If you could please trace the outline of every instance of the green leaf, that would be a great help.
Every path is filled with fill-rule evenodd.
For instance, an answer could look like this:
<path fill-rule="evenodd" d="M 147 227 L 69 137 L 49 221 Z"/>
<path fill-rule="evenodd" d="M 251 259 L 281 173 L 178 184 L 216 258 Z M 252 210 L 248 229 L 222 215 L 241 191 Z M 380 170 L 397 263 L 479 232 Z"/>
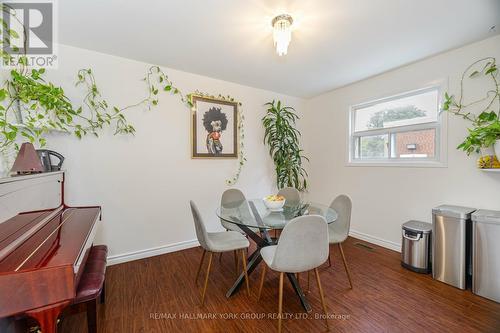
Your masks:
<path fill-rule="evenodd" d="M 469 76 L 471 78 L 472 78 L 478 75 L 479 73 L 480 72 L 476 70 L 472 72 Z"/>
<path fill-rule="evenodd" d="M 11 131 L 13 132 L 9 132 L 5 133 L 5 135 L 7 139 L 7 140 L 12 141 L 16 139 L 17 135 L 17 131 Z"/>
<path fill-rule="evenodd" d="M 4 100 L 5 100 L 5 99 L 7 96 L 7 91 L 4 89 L 0 89 L 0 102 Z"/>
<path fill-rule="evenodd" d="M 14 38 L 19 38 L 19 34 L 14 30 L 10 29 L 6 30 L 8 31 L 9 35 L 13 37 Z"/>
<path fill-rule="evenodd" d="M 494 73 L 497 69 L 495 65 L 492 65 L 485 73 L 486 75 Z"/>

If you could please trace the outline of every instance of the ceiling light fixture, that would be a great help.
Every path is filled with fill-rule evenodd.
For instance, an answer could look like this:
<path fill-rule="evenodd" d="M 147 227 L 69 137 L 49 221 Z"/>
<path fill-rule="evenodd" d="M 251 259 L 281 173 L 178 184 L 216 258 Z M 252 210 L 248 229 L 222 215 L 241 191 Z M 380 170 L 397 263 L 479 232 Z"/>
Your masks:
<path fill-rule="evenodd" d="M 287 14 L 277 15 L 272 21 L 274 45 L 279 56 L 286 55 L 287 53 L 288 46 L 291 40 L 291 27 L 293 20 L 291 16 Z"/>

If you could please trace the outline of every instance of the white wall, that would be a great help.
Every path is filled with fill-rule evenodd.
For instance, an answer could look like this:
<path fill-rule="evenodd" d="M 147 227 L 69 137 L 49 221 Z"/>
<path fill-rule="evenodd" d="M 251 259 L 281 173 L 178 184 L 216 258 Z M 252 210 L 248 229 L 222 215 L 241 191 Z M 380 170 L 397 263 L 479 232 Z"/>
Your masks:
<path fill-rule="evenodd" d="M 478 170 L 475 164 L 477 156 L 470 157 L 454 148 L 465 138 L 467 123 L 456 117 L 448 115 L 448 168 L 372 167 L 358 167 L 346 166 L 346 154 L 348 135 L 348 114 L 350 105 L 423 87 L 436 80 L 446 79 L 449 84 L 449 90 L 453 95 L 458 93 L 460 76 L 465 68 L 474 61 L 490 55 L 500 61 L 500 35 L 483 41 L 450 51 L 316 97 L 306 102 L 305 131 L 304 136 L 307 141 L 307 152 L 311 160 L 310 171 L 310 198 L 317 201 L 328 202 L 341 193 L 349 194 L 353 201 L 352 229 L 355 235 L 398 250 L 401 239 L 401 224 L 411 218 L 431 222 L 431 209 L 435 206 L 445 203 L 500 210 L 500 173 L 493 174 Z M 489 82 L 485 80 L 478 84 L 469 87 L 472 94 L 468 99 L 476 97 L 478 92 L 484 93 Z"/>
<path fill-rule="evenodd" d="M 81 140 L 60 133 L 48 136 L 48 147 L 65 155 L 67 202 L 73 205 L 85 205 L 98 204 L 103 206 L 103 222 L 96 242 L 108 244 L 111 257 L 118 257 L 115 262 L 123 259 L 119 255 L 165 246 L 176 249 L 191 245 L 196 238 L 188 200 L 193 200 L 198 204 L 210 230 L 221 230 L 220 222 L 216 218 L 215 211 L 223 191 L 227 188 L 225 180 L 232 176 L 238 164 L 237 159 L 214 160 L 190 159 L 190 110 L 175 96 L 162 93 L 158 106 L 149 112 L 142 108 L 130 109 L 126 115 L 137 131 L 135 136 L 113 135 L 111 130 L 104 130 L 100 138 L 86 137 Z M 245 143 L 248 161 L 236 186 L 242 189 L 248 197 L 261 197 L 273 191 L 274 181 L 272 162 L 262 141 L 263 135 L 261 119 L 265 112 L 264 103 L 279 98 L 284 102 L 301 110 L 304 103 L 301 99 L 171 69 L 162 68 L 183 93 L 193 92 L 197 89 L 205 93 L 230 95 L 241 102 L 245 118 Z M 82 91 L 74 86 L 77 69 L 91 67 L 104 98 L 112 105 L 125 106 L 141 100 L 147 93 L 143 78 L 150 65 L 135 61 L 77 48 L 61 45 L 59 49 L 59 69 L 48 71 L 47 76 L 49 80 L 63 87 L 75 105 L 81 105 Z M 199 57 L 199 61 L 203 61 L 203 55 L 192 55 Z M 162 252 L 166 248 L 160 248 L 156 253 Z"/>
<path fill-rule="evenodd" d="M 265 112 L 264 103 L 277 98 L 305 113 L 301 124 L 306 151 L 310 159 L 310 199 L 328 204 L 339 193 L 348 193 L 354 201 L 352 229 L 357 235 L 396 249 L 400 241 L 400 224 L 410 219 L 431 220 L 430 208 L 443 203 L 448 203 L 500 210 L 500 174 L 486 173 L 476 169 L 475 159 L 455 149 L 466 133 L 466 122 L 449 116 L 447 168 L 346 167 L 346 154 L 349 105 L 423 86 L 435 80 L 448 79 L 450 93 L 457 93 L 459 77 L 465 67 L 475 60 L 487 56 L 495 56 L 500 62 L 500 36 L 433 57 L 319 96 L 307 101 L 262 90 L 166 68 L 165 72 L 183 92 L 191 92 L 196 89 L 213 94 L 228 94 L 242 102 L 245 115 L 245 141 L 248 161 L 236 186 L 244 190 L 248 197 L 259 197 L 274 191 L 274 177 L 272 163 L 262 142 L 263 130 L 260 121 Z M 161 94 L 159 105 L 150 112 L 140 108 L 129 110 L 127 117 L 137 129 L 136 136 L 113 136 L 111 130 L 105 130 L 98 139 L 89 136 L 81 140 L 62 134 L 50 135 L 48 148 L 61 152 L 66 158 L 67 202 L 74 205 L 99 204 L 103 206 L 103 222 L 96 241 L 108 244 L 114 262 L 142 256 L 141 251 L 157 249 L 144 255 L 191 246 L 195 235 L 188 202 L 191 198 L 197 202 L 211 230 L 222 229 L 214 214 L 221 194 L 227 187 L 224 182 L 237 168 L 237 160 L 194 160 L 190 158 L 190 111 L 174 96 Z M 81 104 L 82 92 L 74 84 L 77 70 L 91 66 L 104 97 L 113 105 L 123 106 L 136 102 L 145 96 L 146 89 L 142 80 L 149 64 L 61 45 L 59 55 L 59 69 L 47 71 L 48 78 L 63 87 L 76 105 Z"/>

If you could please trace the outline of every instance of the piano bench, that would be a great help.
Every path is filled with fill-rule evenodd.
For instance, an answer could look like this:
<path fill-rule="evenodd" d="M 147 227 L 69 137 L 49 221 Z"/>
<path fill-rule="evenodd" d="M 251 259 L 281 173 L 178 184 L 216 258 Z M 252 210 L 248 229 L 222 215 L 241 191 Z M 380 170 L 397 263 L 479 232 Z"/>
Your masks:
<path fill-rule="evenodd" d="M 84 270 L 81 277 L 73 304 L 76 305 L 84 304 L 86 308 L 87 317 L 88 333 L 97 333 L 97 306 L 98 298 L 101 302 L 105 302 L 105 277 L 107 252 L 107 248 L 104 244 L 97 246 L 93 246 L 90 251 L 88 257 Z"/>

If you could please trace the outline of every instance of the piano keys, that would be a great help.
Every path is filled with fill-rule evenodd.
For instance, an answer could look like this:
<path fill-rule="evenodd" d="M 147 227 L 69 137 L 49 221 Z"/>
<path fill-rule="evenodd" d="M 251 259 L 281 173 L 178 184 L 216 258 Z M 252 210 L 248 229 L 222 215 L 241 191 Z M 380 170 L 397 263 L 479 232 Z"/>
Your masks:
<path fill-rule="evenodd" d="M 51 333 L 56 331 L 57 316 L 75 297 L 78 283 L 95 236 L 101 212 L 100 207 L 69 207 L 64 202 L 64 172 L 53 172 L 36 175 L 4 178 L 0 179 L 0 207 L 8 207 L 0 216 L 7 217 L 0 225 L 0 318 L 18 315 L 27 315 L 37 319 L 43 332 Z"/>

